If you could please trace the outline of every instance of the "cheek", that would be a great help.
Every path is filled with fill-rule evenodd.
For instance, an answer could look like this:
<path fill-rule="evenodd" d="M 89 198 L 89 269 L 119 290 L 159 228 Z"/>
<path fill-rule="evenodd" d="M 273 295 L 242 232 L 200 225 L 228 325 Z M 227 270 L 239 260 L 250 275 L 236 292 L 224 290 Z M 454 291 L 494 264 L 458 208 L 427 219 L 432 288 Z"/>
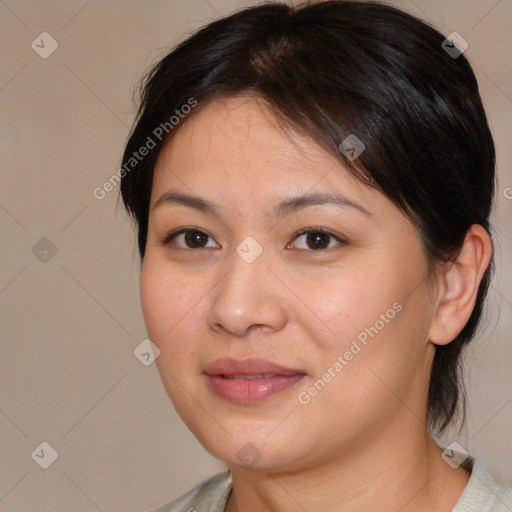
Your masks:
<path fill-rule="evenodd" d="M 309 359 L 314 362 L 314 369 L 317 377 L 330 369 L 331 373 L 346 376 L 335 379 L 340 385 L 344 381 L 343 387 L 357 388 L 356 396 L 371 383 L 377 384 L 370 368 L 378 375 L 382 374 L 391 383 L 398 384 L 403 377 L 412 378 L 413 373 L 421 368 L 421 360 L 432 312 L 425 283 L 420 282 L 423 270 L 420 257 L 405 266 L 399 263 L 405 261 L 396 258 L 372 258 L 372 264 L 361 268 L 356 263 L 350 273 L 339 273 L 328 279 L 317 278 L 315 287 L 312 280 L 295 281 L 297 295 L 305 298 L 310 310 L 300 321 L 302 328 L 308 331 L 308 338 L 316 343 Z"/>
<path fill-rule="evenodd" d="M 185 348 L 190 347 L 190 343 L 180 343 L 179 339 L 183 339 L 183 333 L 188 331 L 191 325 L 195 325 L 198 321 L 196 317 L 200 310 L 198 302 L 200 298 L 199 293 L 193 293 L 194 288 L 189 279 L 180 278 L 178 274 L 166 270 L 165 266 L 148 258 L 143 264 L 140 279 L 140 297 L 143 314 L 149 338 L 158 346 L 165 358 L 165 353 L 172 349 L 175 353 Z"/>
<path fill-rule="evenodd" d="M 182 409 L 181 403 L 186 400 L 186 395 L 183 395 L 182 386 L 187 386 L 196 375 L 197 358 L 195 341 L 198 337 L 191 331 L 199 322 L 197 317 L 199 309 L 195 295 L 190 293 L 192 286 L 189 281 L 176 275 L 168 270 L 166 265 L 162 265 L 148 257 L 143 264 L 140 279 L 140 297 L 143 314 L 149 339 L 157 346 L 160 351 L 156 364 L 165 388 L 169 397 L 176 408 Z"/>
<path fill-rule="evenodd" d="M 146 256 L 142 267 L 140 279 L 140 297 L 143 315 L 148 333 L 151 340 L 160 347 L 162 335 L 172 326 L 172 319 L 169 317 L 169 323 L 165 327 L 163 320 L 166 318 L 168 310 L 172 311 L 173 297 L 168 292 L 168 284 L 164 276 Z"/>
<path fill-rule="evenodd" d="M 353 340 L 358 338 L 364 342 L 365 337 L 369 336 L 367 328 L 374 332 L 373 326 L 377 323 L 377 328 L 379 332 L 387 329 L 393 321 L 399 307 L 393 305 L 400 297 L 399 286 L 390 286 L 390 282 L 380 281 L 367 270 L 331 276 L 327 279 L 316 279 L 316 284 L 309 279 L 295 281 L 295 290 L 297 297 L 304 297 L 307 308 L 301 307 L 306 314 L 300 322 L 309 332 L 310 339 L 315 340 L 321 349 L 329 353 L 347 350 Z M 310 319 L 306 323 L 305 318 Z"/>

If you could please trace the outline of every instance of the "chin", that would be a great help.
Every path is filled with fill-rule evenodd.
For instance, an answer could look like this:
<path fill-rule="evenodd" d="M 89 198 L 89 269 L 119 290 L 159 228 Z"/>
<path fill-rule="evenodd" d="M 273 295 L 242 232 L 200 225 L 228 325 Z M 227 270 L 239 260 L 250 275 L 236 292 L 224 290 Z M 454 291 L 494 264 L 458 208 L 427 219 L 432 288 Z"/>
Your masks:
<path fill-rule="evenodd" d="M 275 432 L 269 437 L 253 425 L 248 425 L 245 429 L 241 424 L 231 430 L 229 422 L 224 424 L 231 434 L 224 431 L 219 436 L 219 429 L 210 424 L 206 425 L 186 424 L 207 452 L 230 467 L 239 467 L 247 470 L 266 471 L 277 471 L 297 467 L 297 461 L 303 459 L 306 454 L 298 453 L 296 450 L 307 451 L 302 437 L 299 442 L 293 442 L 299 437 L 285 433 L 282 438 Z M 272 427 L 268 426 L 263 430 L 270 433 L 277 423 L 272 421 Z"/>

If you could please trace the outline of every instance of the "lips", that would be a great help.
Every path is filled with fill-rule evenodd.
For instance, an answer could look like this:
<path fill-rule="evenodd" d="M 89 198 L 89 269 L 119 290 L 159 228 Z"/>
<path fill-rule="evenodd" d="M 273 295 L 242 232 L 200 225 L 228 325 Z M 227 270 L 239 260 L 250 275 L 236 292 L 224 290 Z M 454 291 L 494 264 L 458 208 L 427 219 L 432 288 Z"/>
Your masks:
<path fill-rule="evenodd" d="M 230 402 L 237 403 L 249 403 L 259 401 L 286 390 L 292 387 L 306 375 L 304 371 L 296 369 L 287 368 L 265 359 L 254 359 L 238 360 L 227 358 L 217 360 L 206 366 L 205 373 L 208 377 L 212 390 L 220 397 Z"/>

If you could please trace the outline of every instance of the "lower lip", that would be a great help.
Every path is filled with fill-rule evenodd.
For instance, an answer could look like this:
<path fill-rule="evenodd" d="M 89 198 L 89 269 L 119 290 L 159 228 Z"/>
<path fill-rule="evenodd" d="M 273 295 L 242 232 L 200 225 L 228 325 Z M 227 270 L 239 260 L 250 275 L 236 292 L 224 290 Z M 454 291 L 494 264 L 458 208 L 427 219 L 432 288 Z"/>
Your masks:
<path fill-rule="evenodd" d="M 229 379 L 219 376 L 209 376 L 209 380 L 215 393 L 221 397 L 233 403 L 250 403 L 260 401 L 285 390 L 290 389 L 306 375 L 292 375 L 290 376 L 275 376 L 267 379 L 263 378 L 250 380 L 249 379 L 239 380 Z"/>

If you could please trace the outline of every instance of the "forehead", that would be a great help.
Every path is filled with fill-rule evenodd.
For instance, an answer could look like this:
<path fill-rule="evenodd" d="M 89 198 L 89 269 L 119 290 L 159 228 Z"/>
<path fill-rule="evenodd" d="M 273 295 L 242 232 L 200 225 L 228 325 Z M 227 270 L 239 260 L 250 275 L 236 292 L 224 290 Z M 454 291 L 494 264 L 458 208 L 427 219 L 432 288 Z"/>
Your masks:
<path fill-rule="evenodd" d="M 217 98 L 183 121 L 183 125 L 163 147 L 155 167 L 153 197 L 171 186 L 190 187 L 192 192 L 198 189 L 213 191 L 220 196 L 228 190 L 240 192 L 249 190 L 252 196 L 262 195 L 267 198 L 275 193 L 281 198 L 284 192 L 303 193 L 311 189 L 326 191 L 350 192 L 353 198 L 364 203 L 366 195 L 373 190 L 356 179 L 343 164 L 341 160 L 328 153 L 308 136 L 280 124 L 276 116 L 260 99 L 243 97 Z"/>

